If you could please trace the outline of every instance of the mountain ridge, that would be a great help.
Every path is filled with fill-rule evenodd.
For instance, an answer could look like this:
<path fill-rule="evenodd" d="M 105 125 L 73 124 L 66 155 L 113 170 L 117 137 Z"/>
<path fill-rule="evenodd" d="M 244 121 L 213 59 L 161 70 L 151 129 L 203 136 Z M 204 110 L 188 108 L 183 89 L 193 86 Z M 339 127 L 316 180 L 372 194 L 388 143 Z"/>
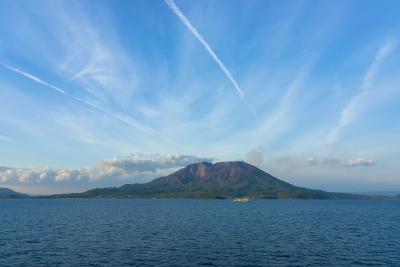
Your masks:
<path fill-rule="evenodd" d="M 126 184 L 120 187 L 97 188 L 81 193 L 64 194 L 49 196 L 59 198 L 75 197 L 88 198 L 182 198 L 205 199 L 220 199 L 242 197 L 244 196 L 253 198 L 268 199 L 371 199 L 369 196 L 344 193 L 335 193 L 299 187 L 279 179 L 260 169 L 243 161 L 231 161 L 214 163 L 206 162 L 202 162 L 191 164 L 169 175 L 157 178 L 147 183 Z"/>
<path fill-rule="evenodd" d="M 25 194 L 20 193 L 8 188 L 0 187 L 0 199 L 3 198 L 20 198 L 29 197 Z"/>

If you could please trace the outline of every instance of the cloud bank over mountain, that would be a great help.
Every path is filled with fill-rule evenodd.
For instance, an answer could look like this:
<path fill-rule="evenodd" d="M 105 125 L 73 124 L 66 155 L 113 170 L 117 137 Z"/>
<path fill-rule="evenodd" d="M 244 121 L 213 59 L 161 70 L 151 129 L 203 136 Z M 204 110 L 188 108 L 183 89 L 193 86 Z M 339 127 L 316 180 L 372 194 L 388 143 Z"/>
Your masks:
<path fill-rule="evenodd" d="M 141 181 L 147 177 L 151 177 L 166 174 L 178 168 L 180 168 L 192 163 L 204 161 L 213 162 L 214 158 L 206 158 L 189 155 L 149 154 L 134 154 L 124 157 L 118 157 L 97 162 L 97 164 L 91 167 L 87 167 L 76 169 L 70 169 L 64 168 L 58 169 L 46 167 L 20 168 L 0 167 L 0 183 L 5 184 L 41 184 L 64 183 L 84 183 L 94 184 L 108 180 L 117 181 L 119 180 L 131 183 Z"/>

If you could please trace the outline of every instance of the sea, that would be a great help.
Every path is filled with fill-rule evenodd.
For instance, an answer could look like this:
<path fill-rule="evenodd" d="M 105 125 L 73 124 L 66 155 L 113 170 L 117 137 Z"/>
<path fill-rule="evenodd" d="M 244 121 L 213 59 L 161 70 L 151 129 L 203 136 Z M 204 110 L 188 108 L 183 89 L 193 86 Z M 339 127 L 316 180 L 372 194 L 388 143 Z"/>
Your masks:
<path fill-rule="evenodd" d="M 140 200 L 118 199 L 16 199 L 14 200 L 0 200 L 0 266 L 220 266 L 400 266 L 400 201 L 368 200 L 254 200 L 247 203 L 235 203 L 229 200 Z"/>

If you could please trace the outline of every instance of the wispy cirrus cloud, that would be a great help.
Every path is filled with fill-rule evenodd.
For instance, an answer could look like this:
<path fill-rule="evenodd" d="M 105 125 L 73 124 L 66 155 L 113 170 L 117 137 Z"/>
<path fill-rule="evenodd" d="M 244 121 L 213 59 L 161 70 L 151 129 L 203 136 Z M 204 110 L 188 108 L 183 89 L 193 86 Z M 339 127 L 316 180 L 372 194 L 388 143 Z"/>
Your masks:
<path fill-rule="evenodd" d="M 351 124 L 366 108 L 366 103 L 370 92 L 372 88 L 375 77 L 383 60 L 391 54 L 395 47 L 394 41 L 389 40 L 384 43 L 379 49 L 376 54 L 372 62 L 369 66 L 362 80 L 360 87 L 360 92 L 351 99 L 346 106 L 342 109 L 340 119 L 336 126 L 332 129 L 330 131 L 328 135 L 328 142 L 331 143 L 335 142 L 338 137 L 340 133 L 343 129 Z"/>
<path fill-rule="evenodd" d="M 233 76 L 230 71 L 216 54 L 209 44 L 192 24 L 175 3 L 174 0 L 165 0 L 165 2 L 169 7 L 194 36 L 203 46 L 207 51 L 223 72 L 228 79 L 232 84 L 239 95 L 242 99 L 250 108 L 254 115 L 257 115 L 257 113 L 253 106 L 249 103 L 240 87 Z"/>
<path fill-rule="evenodd" d="M 112 118 L 127 125 L 129 125 L 145 133 L 156 134 L 156 130 L 155 130 L 149 126 L 145 125 L 145 124 L 140 122 L 136 119 L 123 113 L 119 113 L 114 111 L 111 111 L 102 106 L 98 103 L 94 103 L 88 100 L 83 99 L 76 97 L 74 97 L 75 100 L 84 104 L 111 117 Z"/>
<path fill-rule="evenodd" d="M 4 67 L 27 78 L 31 80 L 54 90 L 63 95 L 64 95 L 89 107 L 106 114 L 111 117 L 127 125 L 129 125 L 145 133 L 154 133 L 155 135 L 156 131 L 150 127 L 140 122 L 136 119 L 131 116 L 113 111 L 107 109 L 99 104 L 94 103 L 84 99 L 78 97 L 74 97 L 69 94 L 64 90 L 57 86 L 53 85 L 30 73 L 22 70 L 18 68 L 5 64 L 0 64 Z"/>
<path fill-rule="evenodd" d="M 6 136 L 2 134 L 0 134 L 0 142 L 12 143 L 16 143 L 16 139 L 15 141 L 13 138 Z"/>
<path fill-rule="evenodd" d="M 291 130 L 296 119 L 301 114 L 294 112 L 302 104 L 295 100 L 297 100 L 301 94 L 304 87 L 316 62 L 315 57 L 308 60 L 309 61 L 302 65 L 294 75 L 294 76 L 282 91 L 283 93 L 279 99 L 275 102 L 273 107 L 268 110 L 269 111 L 253 128 L 242 129 L 236 133 L 232 133 L 226 138 L 221 141 L 221 145 L 225 146 L 233 144 L 243 147 L 242 140 L 246 140 L 245 146 L 248 148 L 253 147 L 266 146 L 270 145 L 280 138 L 280 136 Z"/>
<path fill-rule="evenodd" d="M 295 106 L 295 101 L 300 91 L 303 87 L 315 63 L 315 60 L 311 60 L 302 66 L 294 77 L 286 90 L 285 94 L 284 94 L 271 114 L 268 114 L 258 127 L 255 132 L 258 136 L 262 136 L 264 139 L 267 132 L 270 139 L 273 134 L 271 133 L 278 134 L 285 129 L 285 125 L 290 120 L 289 115 Z"/>
<path fill-rule="evenodd" d="M 79 1 L 60 1 L 54 4 L 53 10 L 44 5 L 44 19 L 49 21 L 48 33 L 54 40 L 52 45 L 53 51 L 46 53 L 51 57 L 49 60 L 52 66 L 65 80 L 74 82 L 79 85 L 80 89 L 106 106 L 118 105 L 123 110 L 130 105 L 137 88 L 145 74 L 142 70 L 144 66 L 134 53 L 129 53 L 118 35 L 112 22 L 114 21 L 113 13 L 105 9 L 98 15 L 102 18 L 93 16 Z M 106 20 L 110 23 L 102 23 Z"/>

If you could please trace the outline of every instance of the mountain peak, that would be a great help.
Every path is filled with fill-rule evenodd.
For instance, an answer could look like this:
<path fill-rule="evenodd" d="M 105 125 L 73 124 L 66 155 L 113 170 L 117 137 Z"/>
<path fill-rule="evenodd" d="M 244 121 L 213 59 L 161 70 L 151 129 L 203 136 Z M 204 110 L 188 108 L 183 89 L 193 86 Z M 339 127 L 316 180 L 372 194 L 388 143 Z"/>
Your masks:
<path fill-rule="evenodd" d="M 201 162 L 193 163 L 183 168 L 186 169 L 208 168 L 206 169 L 217 166 L 221 168 L 240 168 L 255 169 L 259 169 L 254 166 L 244 161 L 228 161 L 224 162 L 219 162 L 215 163 L 205 162 Z"/>
<path fill-rule="evenodd" d="M 214 164 L 209 162 L 204 161 L 202 162 L 193 163 L 183 168 L 186 169 L 194 169 L 205 168 L 209 168 Z"/>
<path fill-rule="evenodd" d="M 204 162 L 194 163 L 187 166 L 170 175 L 153 180 L 153 182 L 151 183 L 169 185 L 167 186 L 185 185 L 189 184 L 195 186 L 215 183 L 218 184 L 240 183 L 245 184 L 258 183 L 265 180 L 277 180 L 276 178 L 249 164 L 243 161 L 230 161 L 228 162 L 222 162 L 214 163 Z"/>
<path fill-rule="evenodd" d="M 169 175 L 155 179 L 149 183 L 125 185 L 118 188 L 107 188 L 90 190 L 81 194 L 65 195 L 68 196 L 91 197 L 117 197 L 140 198 L 232 198 L 245 196 L 255 198 L 355 198 L 359 197 L 348 194 L 330 193 L 324 191 L 308 189 L 292 185 L 273 176 L 252 165 L 242 161 L 231 161 L 229 162 L 220 162 L 216 163 L 202 162 L 191 164 Z"/>

